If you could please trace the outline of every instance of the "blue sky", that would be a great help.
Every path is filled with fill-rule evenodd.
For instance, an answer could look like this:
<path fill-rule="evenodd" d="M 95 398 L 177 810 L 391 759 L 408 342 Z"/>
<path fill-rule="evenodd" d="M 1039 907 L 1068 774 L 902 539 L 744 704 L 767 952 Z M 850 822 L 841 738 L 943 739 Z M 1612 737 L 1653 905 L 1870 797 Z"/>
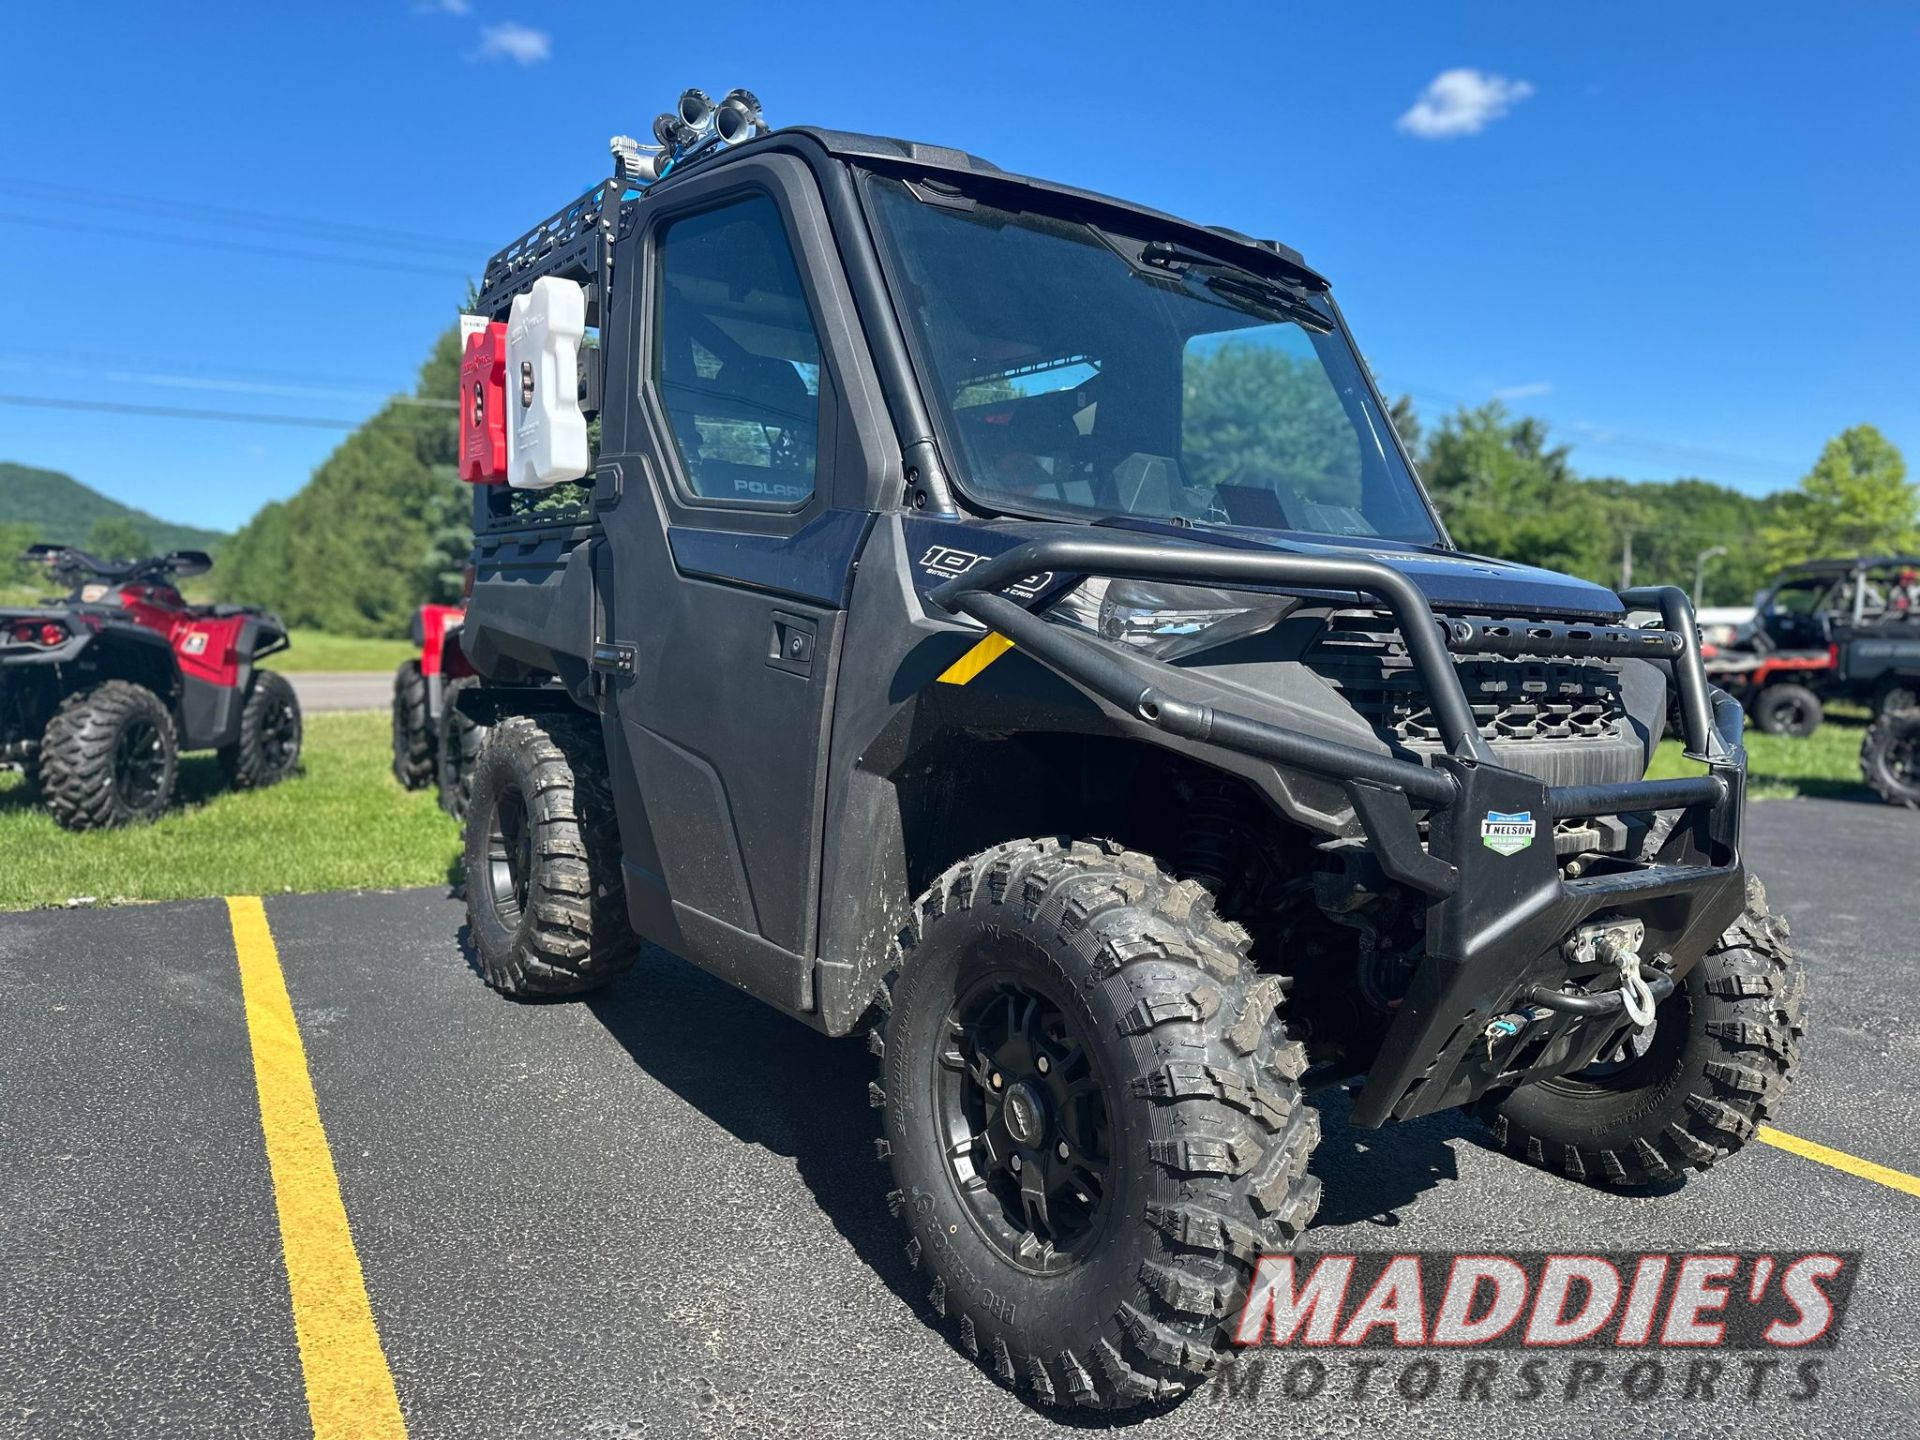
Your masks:
<path fill-rule="evenodd" d="M 15 6 L 0 44 L 0 243 L 12 274 L 0 344 L 0 395 L 357 421 L 404 387 L 488 253 L 605 173 L 607 135 L 640 133 L 685 85 L 753 87 L 776 124 L 806 122 L 953 143 L 999 162 L 1289 242 L 1330 275 L 1363 348 L 1390 391 L 1411 390 L 1429 417 L 1496 394 L 1550 422 L 1585 472 L 1658 479 L 1693 473 L 1759 492 L 1794 483 L 1833 432 L 1875 422 L 1920 465 L 1920 6 L 1886 4 L 1189 4 L 593 5 L 580 0 L 348 0 L 331 5 Z M 301 485 L 340 430 L 0 406 L 0 458 L 47 466 L 170 518 L 226 528 Z"/>

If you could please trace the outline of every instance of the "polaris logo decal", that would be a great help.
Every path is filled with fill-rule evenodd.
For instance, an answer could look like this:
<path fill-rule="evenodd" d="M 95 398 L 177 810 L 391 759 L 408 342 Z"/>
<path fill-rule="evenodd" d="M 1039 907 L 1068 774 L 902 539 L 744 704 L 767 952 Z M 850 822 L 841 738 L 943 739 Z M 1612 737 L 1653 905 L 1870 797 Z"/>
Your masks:
<path fill-rule="evenodd" d="M 205 653 L 208 645 L 208 633 L 199 631 L 190 631 L 184 638 L 181 648 L 184 654 L 197 656 Z"/>
<path fill-rule="evenodd" d="M 1482 842 L 1487 848 L 1505 856 L 1510 856 L 1528 848 L 1533 844 L 1537 827 L 1530 811 L 1513 813 L 1489 811 L 1481 825 Z"/>

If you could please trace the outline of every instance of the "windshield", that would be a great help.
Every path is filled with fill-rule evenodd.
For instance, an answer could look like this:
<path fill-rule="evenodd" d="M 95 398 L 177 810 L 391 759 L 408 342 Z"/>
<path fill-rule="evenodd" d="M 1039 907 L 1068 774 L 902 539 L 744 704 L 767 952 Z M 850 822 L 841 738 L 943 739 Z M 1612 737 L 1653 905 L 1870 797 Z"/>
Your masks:
<path fill-rule="evenodd" d="M 874 177 L 870 182 L 893 280 L 967 495 L 988 508 L 1022 513 L 1142 517 L 1434 544 L 1442 539 L 1350 348 L 1325 301 L 1187 247 L 1090 224 L 940 194 L 924 201 L 898 179 Z"/>

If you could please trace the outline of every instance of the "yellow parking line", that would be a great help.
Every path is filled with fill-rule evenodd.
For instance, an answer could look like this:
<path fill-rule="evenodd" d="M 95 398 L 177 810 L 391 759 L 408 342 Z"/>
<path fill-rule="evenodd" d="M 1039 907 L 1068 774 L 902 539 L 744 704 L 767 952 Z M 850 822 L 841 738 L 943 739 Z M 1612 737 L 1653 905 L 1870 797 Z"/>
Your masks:
<path fill-rule="evenodd" d="M 1759 1127 L 1757 1138 L 1780 1149 L 1920 1198 L 1920 1178 L 1763 1125 Z"/>
<path fill-rule="evenodd" d="M 228 897 L 227 904 L 238 959 L 265 1140 L 274 1188 L 295 1326 L 315 1440 L 404 1440 L 406 1431 L 393 1382 L 376 1329 L 287 988 L 260 898 Z"/>

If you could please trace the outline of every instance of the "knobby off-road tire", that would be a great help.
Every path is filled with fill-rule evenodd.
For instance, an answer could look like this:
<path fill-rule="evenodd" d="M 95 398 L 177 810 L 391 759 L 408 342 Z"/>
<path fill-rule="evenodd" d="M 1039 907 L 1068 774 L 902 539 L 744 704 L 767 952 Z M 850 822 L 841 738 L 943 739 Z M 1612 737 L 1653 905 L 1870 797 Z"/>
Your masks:
<path fill-rule="evenodd" d="M 250 679 L 241 713 L 239 735 L 235 742 L 217 752 L 228 786 L 239 789 L 255 789 L 273 785 L 291 776 L 298 767 L 303 735 L 302 717 L 294 687 L 285 676 L 275 671 L 256 670 Z"/>
<path fill-rule="evenodd" d="M 1804 738 L 1818 729 L 1823 719 L 1823 706 L 1817 695 L 1805 686 L 1782 683 L 1765 686 L 1752 704 L 1752 717 L 1756 727 L 1768 734 L 1792 738 Z"/>
<path fill-rule="evenodd" d="M 392 701 L 392 772 L 402 787 L 411 790 L 426 787 L 434 779 L 434 738 L 428 716 L 427 684 L 419 660 L 408 660 L 398 667 L 395 674 Z"/>
<path fill-rule="evenodd" d="M 628 970 L 639 947 L 626 911 L 617 823 L 596 724 L 583 715 L 512 716 L 491 727 L 474 769 L 473 788 L 465 823 L 465 863 L 469 934 L 488 984 L 514 997 L 561 996 L 595 989 Z"/>
<path fill-rule="evenodd" d="M 436 761 L 439 805 L 456 820 L 463 820 L 471 794 L 474 766 L 486 738 L 487 728 L 461 712 L 457 703 L 460 694 L 477 683 L 472 677 L 464 677 L 446 686 L 436 737 Z"/>
<path fill-rule="evenodd" d="M 1148 857 L 1108 844 L 1045 839 L 1000 844 L 946 871 L 920 899 L 899 938 L 870 1044 L 882 1061 L 869 1098 L 885 1112 L 879 1149 L 897 1185 L 888 1202 L 910 1231 L 907 1250 L 960 1347 L 1006 1384 L 1038 1402 L 1116 1409 L 1180 1394 L 1223 1363 L 1256 1257 L 1290 1249 L 1319 1204 L 1319 1181 L 1305 1173 L 1320 1121 L 1298 1090 L 1307 1057 L 1278 1017 L 1287 982 L 1253 969 L 1245 930 L 1218 918 L 1205 888 L 1170 876 Z M 1105 1178 L 1098 1190 L 1049 1200 L 1045 1221 L 1054 1249 L 1037 1244 L 1040 1226 L 1013 1185 L 1049 1183 L 1058 1146 L 1087 1152 L 1063 1173 L 1084 1180 L 1092 1167 Z M 1015 1013 L 1042 1016 L 1025 1063 L 1016 1042 L 988 1048 L 1014 1029 Z M 1040 1095 L 1043 1125 L 1016 1124 L 1017 1088 Z M 997 1124 L 1000 1160 L 964 1137 Z M 1001 1074 L 999 1120 L 976 1127 L 994 1091 L 993 1073 Z M 1085 1092 L 1074 1102 L 1046 1099 L 1048 1083 Z M 1019 1128 L 1029 1145 L 1016 1182 L 1005 1156 L 1022 1153 Z M 1105 1129 L 1087 1124 L 1088 1097 L 1097 1097 Z"/>
<path fill-rule="evenodd" d="M 119 827 L 156 819 L 169 805 L 177 776 L 177 736 L 171 715 L 159 696 L 142 686 L 121 680 L 109 680 L 63 699 L 47 726 L 38 754 L 40 792 L 54 820 L 69 831 Z"/>
<path fill-rule="evenodd" d="M 1909 675 L 1890 675 L 1883 678 L 1876 687 L 1872 702 L 1872 708 L 1876 718 L 1887 714 L 1920 708 L 1920 678 Z"/>
<path fill-rule="evenodd" d="M 1908 709 L 1881 714 L 1869 728 L 1862 743 L 1861 762 L 1863 780 L 1884 802 L 1909 808 L 1920 808 L 1920 709 Z"/>
<path fill-rule="evenodd" d="M 1804 976 L 1789 947 L 1787 923 L 1768 909 L 1762 884 L 1749 878 L 1746 909 L 1659 1008 L 1647 1048 L 1638 1058 L 1523 1087 L 1479 1107 L 1498 1144 L 1512 1155 L 1573 1178 L 1626 1187 L 1663 1183 L 1711 1166 L 1740 1150 L 1781 1099 L 1793 1079 L 1803 1032 Z"/>

